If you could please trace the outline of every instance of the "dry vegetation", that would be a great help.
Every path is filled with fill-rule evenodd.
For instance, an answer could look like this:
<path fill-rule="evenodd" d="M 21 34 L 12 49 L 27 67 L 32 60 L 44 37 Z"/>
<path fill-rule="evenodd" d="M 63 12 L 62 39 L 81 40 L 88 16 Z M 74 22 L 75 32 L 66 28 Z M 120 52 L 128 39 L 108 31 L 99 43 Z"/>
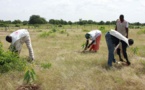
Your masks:
<path fill-rule="evenodd" d="M 35 60 L 32 64 L 37 76 L 36 84 L 40 85 L 41 90 L 144 90 L 145 86 L 145 45 L 144 40 L 145 34 L 137 34 L 139 31 L 139 29 L 130 29 L 129 33 L 129 37 L 134 39 L 135 40 L 135 44 L 129 48 L 128 47 L 128 52 L 129 60 L 131 61 L 131 65 L 129 66 L 125 66 L 114 64 L 112 69 L 108 69 L 106 68 L 108 53 L 106 43 L 104 37 L 105 33 L 103 33 L 101 40 L 100 48 L 99 52 L 95 53 L 81 53 L 82 49 L 81 45 L 85 42 L 84 34 L 87 33 L 80 29 L 67 29 L 66 32 L 68 33 L 61 34 L 57 32 L 52 35 L 51 35 L 46 38 L 42 38 L 38 36 L 44 31 L 42 29 L 42 32 L 37 32 L 33 30 L 30 29 L 30 31 L 32 42 L 33 47 L 35 54 Z M 22 85 L 23 80 L 24 72 L 23 72 L 13 71 L 15 72 L 10 72 L 2 74 L 0 74 L 0 89 L 3 90 L 15 90 L 18 86 Z M 6 51 L 9 45 L 4 39 L 6 35 L 10 33 L 9 31 L 5 32 L 0 31 L 0 40 L 3 44 Z M 23 47 L 20 57 L 24 57 L 28 56 L 28 51 L 25 44 Z M 51 67 L 47 69 L 43 68 L 41 65 L 45 63 L 50 63 Z M 117 55 L 116 57 L 115 55 L 116 59 L 118 59 Z M 138 48 L 137 50 L 135 49 Z"/>

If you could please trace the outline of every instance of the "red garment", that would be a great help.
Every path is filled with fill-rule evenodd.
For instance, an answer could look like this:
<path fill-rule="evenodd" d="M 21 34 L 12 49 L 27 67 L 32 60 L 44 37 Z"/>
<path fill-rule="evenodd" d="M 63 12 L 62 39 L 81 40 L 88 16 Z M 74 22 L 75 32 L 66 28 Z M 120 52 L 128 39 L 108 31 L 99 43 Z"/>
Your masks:
<path fill-rule="evenodd" d="M 101 35 L 100 35 L 96 38 L 96 42 L 95 40 L 96 44 L 92 44 L 90 47 L 90 52 L 91 50 L 98 51 L 99 49 L 100 42 L 101 38 Z"/>

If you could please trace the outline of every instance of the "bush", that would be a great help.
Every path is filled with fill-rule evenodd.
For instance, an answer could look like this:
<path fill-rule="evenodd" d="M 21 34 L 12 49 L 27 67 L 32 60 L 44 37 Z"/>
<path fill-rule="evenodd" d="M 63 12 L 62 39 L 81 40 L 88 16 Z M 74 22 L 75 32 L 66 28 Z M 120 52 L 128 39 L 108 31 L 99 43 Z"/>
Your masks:
<path fill-rule="evenodd" d="M 62 29 L 64 30 L 59 30 L 60 35 L 61 34 L 65 34 L 66 32 L 66 30 Z"/>
<path fill-rule="evenodd" d="M 102 25 L 99 29 L 99 30 L 104 31 L 105 29 L 104 25 L 103 27 Z"/>
<path fill-rule="evenodd" d="M 0 41 L 0 73 L 4 73 L 10 71 L 16 70 L 21 71 L 23 71 L 26 65 L 26 61 L 24 59 L 20 58 L 19 57 L 16 53 L 11 53 L 13 52 L 7 51 L 5 52 L 3 49 L 2 43 Z"/>
<path fill-rule="evenodd" d="M 98 29 L 101 30 L 102 33 L 106 33 L 108 31 L 106 31 L 104 26 L 102 26 Z"/>
<path fill-rule="evenodd" d="M 61 23 L 59 26 L 58 24 L 58 27 L 62 27 Z"/>
<path fill-rule="evenodd" d="M 18 24 L 16 24 L 15 27 L 20 27 L 20 25 Z"/>

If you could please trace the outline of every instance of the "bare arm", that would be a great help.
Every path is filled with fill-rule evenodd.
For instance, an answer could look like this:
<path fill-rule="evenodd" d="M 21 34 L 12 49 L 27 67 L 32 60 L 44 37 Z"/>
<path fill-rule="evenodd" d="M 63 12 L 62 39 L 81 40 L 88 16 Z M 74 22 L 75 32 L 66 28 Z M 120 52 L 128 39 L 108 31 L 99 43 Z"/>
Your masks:
<path fill-rule="evenodd" d="M 127 37 L 126 35 L 127 39 L 128 37 L 128 28 L 126 28 Z"/>
<path fill-rule="evenodd" d="M 128 61 L 127 49 L 126 51 L 127 47 L 127 44 L 126 43 L 122 41 L 122 45 L 123 55 L 126 60 L 128 65 L 130 65 L 131 64 L 129 60 Z"/>
<path fill-rule="evenodd" d="M 96 41 L 94 40 L 89 44 L 88 48 Z"/>
<path fill-rule="evenodd" d="M 86 41 L 86 45 L 85 46 L 84 51 L 87 50 L 89 42 L 88 38 Z"/>
<path fill-rule="evenodd" d="M 117 25 L 115 28 L 116 32 L 117 30 Z"/>

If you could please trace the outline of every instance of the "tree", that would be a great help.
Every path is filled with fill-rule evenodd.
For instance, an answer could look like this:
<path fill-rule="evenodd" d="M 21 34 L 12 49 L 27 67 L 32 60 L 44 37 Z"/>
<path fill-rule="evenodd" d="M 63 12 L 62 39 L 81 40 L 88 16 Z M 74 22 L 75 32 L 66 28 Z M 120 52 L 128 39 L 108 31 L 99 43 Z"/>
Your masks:
<path fill-rule="evenodd" d="M 101 21 L 97 24 L 102 25 L 106 24 L 105 23 L 104 21 Z"/>
<path fill-rule="evenodd" d="M 48 22 L 46 20 L 38 15 L 32 15 L 29 20 L 29 24 L 46 24 Z"/>
<path fill-rule="evenodd" d="M 68 24 L 70 25 L 74 24 L 70 21 L 68 21 Z"/>
<path fill-rule="evenodd" d="M 89 24 L 93 24 L 93 21 L 92 20 L 88 20 L 87 24 L 88 23 Z"/>
<path fill-rule="evenodd" d="M 110 23 L 114 25 L 116 24 L 116 21 L 111 21 Z"/>
<path fill-rule="evenodd" d="M 21 20 L 15 20 L 11 23 L 16 24 L 21 24 L 22 23 Z"/>
<path fill-rule="evenodd" d="M 110 21 L 106 21 L 106 25 L 110 25 Z"/>
<path fill-rule="evenodd" d="M 28 23 L 28 21 L 23 21 L 23 25 L 27 25 Z"/>
<path fill-rule="evenodd" d="M 51 24 L 55 24 L 55 20 L 54 19 L 50 19 L 49 22 Z"/>

